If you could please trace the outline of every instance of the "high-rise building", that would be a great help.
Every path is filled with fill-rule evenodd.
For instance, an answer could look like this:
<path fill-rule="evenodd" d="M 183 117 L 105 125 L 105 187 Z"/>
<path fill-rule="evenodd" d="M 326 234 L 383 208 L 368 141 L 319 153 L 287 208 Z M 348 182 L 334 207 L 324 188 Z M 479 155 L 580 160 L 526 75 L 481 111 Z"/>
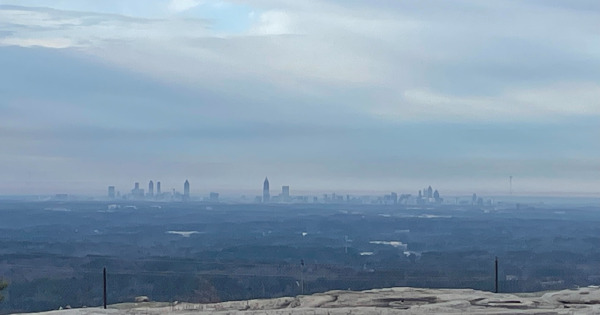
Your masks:
<path fill-rule="evenodd" d="M 270 201 L 269 182 L 267 177 L 266 177 L 263 184 L 263 202 L 267 203 L 268 202 Z"/>
<path fill-rule="evenodd" d="M 154 184 L 152 180 L 150 180 L 148 187 L 148 195 L 149 197 L 153 197 L 154 195 Z"/>
<path fill-rule="evenodd" d="M 184 184 L 184 190 L 183 199 L 184 201 L 188 201 L 190 198 L 190 185 L 188 180 L 186 180 Z"/>
<path fill-rule="evenodd" d="M 219 200 L 219 193 L 211 192 L 209 195 L 209 201 L 214 202 L 218 202 Z"/>
<path fill-rule="evenodd" d="M 282 186 L 282 197 L 283 201 L 289 201 L 290 197 L 289 188 L 289 186 Z"/>
<path fill-rule="evenodd" d="M 436 203 L 441 203 L 442 199 L 440 196 L 440 195 L 437 189 L 436 189 L 433 194 L 433 197 Z"/>
<path fill-rule="evenodd" d="M 115 186 L 108 186 L 108 198 L 111 199 L 115 199 Z"/>
<path fill-rule="evenodd" d="M 161 195 L 161 182 L 159 181 L 157 181 L 156 186 L 156 193 L 158 196 Z"/>
<path fill-rule="evenodd" d="M 139 188 L 140 187 L 139 182 L 136 182 L 134 185 L 134 189 L 132 189 L 131 194 L 134 198 L 139 199 L 143 199 L 144 195 L 144 190 Z"/>

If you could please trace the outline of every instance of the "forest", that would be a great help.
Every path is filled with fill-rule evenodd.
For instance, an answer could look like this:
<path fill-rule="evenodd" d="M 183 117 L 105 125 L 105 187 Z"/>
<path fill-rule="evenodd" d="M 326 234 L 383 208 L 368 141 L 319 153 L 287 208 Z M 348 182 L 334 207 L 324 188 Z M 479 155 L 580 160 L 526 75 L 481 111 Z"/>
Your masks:
<path fill-rule="evenodd" d="M 155 301 L 211 302 L 298 295 L 340 289 L 358 290 L 397 286 L 444 288 L 472 288 L 490 291 L 494 289 L 494 259 L 499 259 L 499 289 L 504 292 L 523 292 L 559 289 L 600 283 L 600 250 L 596 245 L 600 240 L 600 209 L 592 204 L 556 205 L 540 202 L 527 204 L 499 203 L 487 206 L 460 205 L 421 206 L 336 204 L 207 204 L 199 202 L 142 202 L 114 203 L 95 201 L 68 202 L 48 201 L 42 202 L 0 201 L 0 276 L 8 285 L 2 292 L 4 299 L 0 304 L 1 313 L 42 311 L 66 307 L 99 306 L 102 302 L 102 269 L 107 268 L 108 303 L 131 302 L 137 296 L 146 296 Z"/>

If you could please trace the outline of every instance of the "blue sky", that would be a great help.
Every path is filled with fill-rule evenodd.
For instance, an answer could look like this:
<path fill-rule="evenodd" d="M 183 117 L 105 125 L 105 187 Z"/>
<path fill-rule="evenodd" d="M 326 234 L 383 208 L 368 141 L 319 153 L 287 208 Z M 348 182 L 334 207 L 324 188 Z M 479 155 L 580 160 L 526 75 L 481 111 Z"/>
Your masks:
<path fill-rule="evenodd" d="M 595 1 L 411 1 L 197 1 L 193 0 L 135 1 L 16 1 L 0 0 L 0 187 L 0 194 L 57 193 L 103 194 L 109 184 L 124 192 L 135 182 L 162 181 L 166 188 L 178 188 L 188 178 L 196 195 L 214 191 L 259 194 L 263 177 L 268 175 L 274 187 L 290 184 L 292 191 L 413 193 L 429 184 L 448 194 L 502 194 L 508 191 L 508 176 L 513 175 L 515 191 L 524 194 L 599 194 L 600 183 L 600 5 Z"/>

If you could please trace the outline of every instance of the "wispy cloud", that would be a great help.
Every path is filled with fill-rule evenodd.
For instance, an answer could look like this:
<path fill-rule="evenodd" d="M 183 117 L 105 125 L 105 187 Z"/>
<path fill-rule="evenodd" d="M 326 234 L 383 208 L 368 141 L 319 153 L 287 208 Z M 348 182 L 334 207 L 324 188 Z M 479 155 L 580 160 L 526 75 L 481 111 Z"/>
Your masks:
<path fill-rule="evenodd" d="M 261 13 L 252 29 L 248 32 L 251 34 L 264 35 L 277 35 L 294 34 L 293 22 L 289 15 L 284 11 L 274 11 L 268 11 Z"/>
<path fill-rule="evenodd" d="M 600 116 L 600 85 L 589 82 L 575 84 L 568 82 L 545 87 L 507 90 L 495 97 L 485 96 L 466 96 L 446 95 L 422 89 L 400 91 L 400 95 L 394 100 L 379 108 L 375 107 L 373 113 L 385 119 L 405 121 L 420 120 L 426 116 L 434 119 L 449 120 L 467 120 L 475 121 L 479 120 L 490 121 L 526 121 L 536 118 L 547 117 L 553 119 L 561 118 L 565 115 L 583 116 Z"/>
<path fill-rule="evenodd" d="M 170 0 L 168 5 L 168 9 L 173 12 L 177 12 L 176 13 L 185 11 L 193 8 L 203 3 L 203 1 L 199 0 Z"/>
<path fill-rule="evenodd" d="M 59 48 L 64 48 L 73 47 L 77 45 L 70 40 L 65 38 L 2 38 L 0 41 L 0 46 L 12 46 L 31 47 L 40 46 L 38 47 Z"/>

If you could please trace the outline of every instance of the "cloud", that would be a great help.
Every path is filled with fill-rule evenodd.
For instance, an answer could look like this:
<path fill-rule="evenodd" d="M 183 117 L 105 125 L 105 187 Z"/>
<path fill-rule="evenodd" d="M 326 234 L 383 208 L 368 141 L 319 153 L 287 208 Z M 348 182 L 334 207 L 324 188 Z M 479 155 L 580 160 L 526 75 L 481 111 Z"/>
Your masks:
<path fill-rule="evenodd" d="M 53 29 L 59 29 L 68 26 L 75 26 L 81 24 L 81 18 L 70 14 L 65 14 L 59 11 L 35 8 L 29 8 L 14 6 L 0 6 L 0 18 L 4 27 L 13 28 L 21 27 L 27 29 L 35 29 L 39 31 Z"/>
<path fill-rule="evenodd" d="M 203 3 L 203 1 L 199 0 L 170 0 L 168 5 L 168 9 L 169 11 L 177 13 L 189 10 Z"/>
<path fill-rule="evenodd" d="M 0 66 L 4 70 L 0 75 L 0 122 L 5 166 L 24 157 L 23 161 L 40 161 L 39 176 L 44 177 L 45 166 L 53 172 L 75 174 L 67 168 L 71 164 L 108 174 L 119 163 L 119 173 L 141 176 L 150 168 L 185 175 L 191 169 L 216 175 L 230 173 L 214 180 L 224 183 L 247 170 L 253 176 L 273 172 L 308 183 L 334 184 L 357 183 L 362 176 L 365 188 L 405 183 L 404 174 L 412 174 L 412 180 L 438 179 L 452 186 L 452 179 L 481 176 L 481 182 L 489 184 L 522 162 L 519 172 L 539 183 L 585 181 L 590 192 L 599 185 L 581 171 L 600 155 L 592 135 L 598 133 L 600 114 L 600 47 L 597 42 L 598 10 L 585 10 L 592 3 L 523 2 L 437 1 L 434 5 L 417 2 L 393 2 L 261 0 L 220 2 L 178 1 L 97 2 L 61 1 L 61 7 L 42 1 L 24 2 L 48 7 L 0 6 Z M 145 3 L 150 8 L 134 15 L 127 12 Z M 137 160 L 146 159 L 151 166 L 140 166 Z M 477 165 L 471 171 L 460 163 Z M 23 171 L 10 172 L 16 180 Z M 21 171 L 32 162 L 21 162 Z M 554 167 L 572 171 L 554 172 Z"/>
<path fill-rule="evenodd" d="M 292 18 L 284 11 L 280 11 L 274 10 L 261 13 L 256 23 L 249 32 L 250 34 L 263 35 L 275 35 L 294 34 Z"/>
<path fill-rule="evenodd" d="M 401 118 L 428 120 L 504 120 L 511 117 L 527 119 L 546 117 L 551 119 L 565 115 L 599 115 L 596 101 L 600 62 L 593 41 L 595 34 L 591 27 L 597 14 L 545 4 L 523 4 L 516 2 L 483 5 L 469 1 L 437 8 L 406 3 L 365 6 L 355 2 L 345 5 L 337 1 L 256 1 L 248 30 L 230 33 L 216 32 L 211 28 L 211 21 L 195 18 L 133 18 L 121 15 L 11 6 L 0 6 L 0 19 L 6 34 L 0 37 L 1 45 L 38 46 L 56 48 L 75 47 L 83 52 L 132 71 L 140 72 L 163 82 L 185 86 L 191 90 L 200 85 L 216 93 L 233 89 L 240 98 L 259 105 L 262 111 L 282 112 L 283 116 L 297 117 L 299 103 L 311 109 L 311 103 L 328 114 L 344 111 L 386 119 Z M 173 1 L 168 3 L 172 10 L 186 10 L 199 5 L 199 1 Z M 556 27 L 555 18 L 567 22 L 564 27 Z M 504 23 L 508 15 L 513 16 L 511 23 Z M 549 27 L 553 32 L 550 38 L 546 32 Z M 537 12 L 533 18 L 526 12 Z"/>
<path fill-rule="evenodd" d="M 0 38 L 0 46 L 7 46 L 35 47 L 35 46 L 59 49 L 60 48 L 64 48 L 76 46 L 71 40 L 64 38 L 4 38 Z"/>
<path fill-rule="evenodd" d="M 467 120 L 526 121 L 542 117 L 555 118 L 562 118 L 566 115 L 577 116 L 600 116 L 600 86 L 594 82 L 582 82 L 575 84 L 568 82 L 540 88 L 518 89 L 512 89 L 494 97 L 486 96 L 463 96 L 447 95 L 424 89 L 416 89 L 406 90 L 395 100 L 383 106 L 374 108 L 373 113 L 385 119 L 412 120 L 428 117 L 432 119 L 451 120 Z"/>
<path fill-rule="evenodd" d="M 185 20 L 180 19 L 137 18 L 113 14 L 56 10 L 47 8 L 33 8 L 14 6 L 0 6 L 0 25 L 9 32 L 6 36 L 0 37 L 0 41 L 6 45 L 13 45 L 25 47 L 38 46 L 53 48 L 78 47 L 88 49 L 103 49 L 106 42 L 123 41 L 131 41 L 142 38 L 146 41 L 157 41 L 171 39 L 207 36 L 209 34 L 207 21 L 200 19 Z"/>

